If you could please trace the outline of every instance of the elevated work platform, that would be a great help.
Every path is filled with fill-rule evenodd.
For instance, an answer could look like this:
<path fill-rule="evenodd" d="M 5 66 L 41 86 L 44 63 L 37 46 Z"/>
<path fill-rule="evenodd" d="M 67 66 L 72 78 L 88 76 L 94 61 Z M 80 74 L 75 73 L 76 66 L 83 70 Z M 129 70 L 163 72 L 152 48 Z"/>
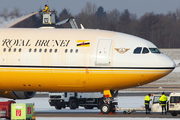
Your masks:
<path fill-rule="evenodd" d="M 43 15 L 43 25 L 55 25 L 55 12 L 52 11 L 48 13 L 44 12 Z"/>

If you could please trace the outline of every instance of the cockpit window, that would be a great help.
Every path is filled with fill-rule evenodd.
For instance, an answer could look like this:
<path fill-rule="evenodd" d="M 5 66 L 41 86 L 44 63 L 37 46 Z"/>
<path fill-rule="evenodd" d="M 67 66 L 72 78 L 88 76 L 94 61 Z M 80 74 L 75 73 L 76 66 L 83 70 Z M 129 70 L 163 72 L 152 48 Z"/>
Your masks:
<path fill-rule="evenodd" d="M 156 48 L 149 48 L 152 53 L 162 53 Z"/>
<path fill-rule="evenodd" d="M 138 47 L 134 50 L 134 54 L 140 54 L 142 49 L 142 47 Z"/>
<path fill-rule="evenodd" d="M 145 47 L 144 46 L 142 53 L 143 54 L 149 53 L 149 50 Z"/>

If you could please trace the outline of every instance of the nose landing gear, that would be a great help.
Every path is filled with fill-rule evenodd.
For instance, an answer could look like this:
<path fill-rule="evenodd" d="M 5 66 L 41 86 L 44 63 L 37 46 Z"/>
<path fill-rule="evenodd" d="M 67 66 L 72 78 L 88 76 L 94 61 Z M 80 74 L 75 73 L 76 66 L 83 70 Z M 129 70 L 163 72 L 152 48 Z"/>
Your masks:
<path fill-rule="evenodd" d="M 104 102 L 101 106 L 100 108 L 101 112 L 101 114 L 115 114 L 116 112 L 115 111 L 115 107 L 117 104 L 117 102 L 114 102 L 114 97 L 116 97 L 118 92 L 119 91 L 115 91 L 105 90 L 104 93 L 105 98 L 104 98 L 103 102 Z"/>

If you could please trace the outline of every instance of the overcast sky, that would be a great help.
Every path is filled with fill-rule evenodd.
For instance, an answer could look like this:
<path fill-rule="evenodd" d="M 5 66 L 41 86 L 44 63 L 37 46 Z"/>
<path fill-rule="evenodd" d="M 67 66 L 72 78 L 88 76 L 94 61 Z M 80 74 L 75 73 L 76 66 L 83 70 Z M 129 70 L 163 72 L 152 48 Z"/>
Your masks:
<path fill-rule="evenodd" d="M 180 0 L 0 0 L 0 12 L 2 12 L 4 8 L 6 8 L 10 11 L 13 10 L 14 7 L 18 8 L 22 11 L 24 11 L 22 13 L 26 12 L 29 13 L 39 11 L 40 8 L 44 8 L 44 5 L 47 4 L 49 5 L 50 9 L 55 9 L 59 14 L 62 10 L 64 8 L 68 9 L 72 15 L 76 15 L 76 14 L 80 13 L 81 9 L 85 7 L 86 2 L 90 2 L 94 4 L 96 4 L 97 7 L 102 6 L 103 6 L 105 11 L 109 11 L 114 9 L 118 9 L 121 12 L 125 10 L 123 9 L 127 9 L 132 13 L 137 14 L 138 17 L 142 16 L 143 14 L 147 12 L 162 13 L 166 14 L 167 13 L 170 11 L 176 11 L 177 8 L 180 8 Z"/>

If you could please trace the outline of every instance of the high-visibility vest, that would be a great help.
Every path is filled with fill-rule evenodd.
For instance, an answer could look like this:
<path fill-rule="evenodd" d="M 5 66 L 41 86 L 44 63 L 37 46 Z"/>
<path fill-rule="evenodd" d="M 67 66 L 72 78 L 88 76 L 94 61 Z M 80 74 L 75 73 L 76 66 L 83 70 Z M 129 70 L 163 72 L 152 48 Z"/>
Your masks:
<path fill-rule="evenodd" d="M 159 103 L 163 106 L 166 106 L 167 96 L 163 94 L 159 99 Z"/>
<path fill-rule="evenodd" d="M 44 10 L 42 10 L 42 12 L 46 12 L 49 13 L 50 12 L 49 7 L 50 6 L 46 6 Z"/>
<path fill-rule="evenodd" d="M 145 98 L 145 105 L 149 105 L 149 103 L 151 100 L 149 95 L 146 95 Z"/>

